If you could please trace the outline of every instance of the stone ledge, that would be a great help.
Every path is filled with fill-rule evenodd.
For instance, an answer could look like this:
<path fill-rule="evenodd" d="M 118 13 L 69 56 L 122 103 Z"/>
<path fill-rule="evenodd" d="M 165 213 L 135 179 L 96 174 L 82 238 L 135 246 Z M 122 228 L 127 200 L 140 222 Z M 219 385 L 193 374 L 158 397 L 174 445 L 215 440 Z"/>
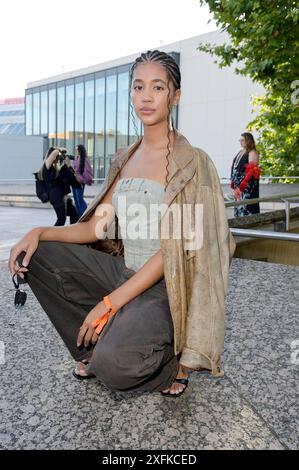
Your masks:
<path fill-rule="evenodd" d="M 286 213 L 284 209 L 282 210 L 278 210 L 272 211 L 256 214 L 252 214 L 248 216 L 244 217 L 236 217 L 228 219 L 229 227 L 232 228 L 242 228 L 257 227 L 262 225 L 269 224 L 280 221 L 285 221 L 286 217 Z M 290 208 L 290 219 L 295 219 L 299 218 L 299 206 Z"/>

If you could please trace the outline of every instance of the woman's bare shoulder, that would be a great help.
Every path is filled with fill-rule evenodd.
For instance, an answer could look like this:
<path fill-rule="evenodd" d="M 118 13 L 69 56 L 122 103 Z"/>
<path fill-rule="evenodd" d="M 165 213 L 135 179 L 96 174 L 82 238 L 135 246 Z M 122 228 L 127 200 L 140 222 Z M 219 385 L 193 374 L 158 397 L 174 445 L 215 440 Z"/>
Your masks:
<path fill-rule="evenodd" d="M 258 163 L 259 158 L 259 154 L 256 149 L 253 149 L 249 151 L 249 156 L 250 160 L 255 162 Z"/>
<path fill-rule="evenodd" d="M 249 151 L 249 155 L 257 155 L 258 157 L 259 154 L 257 150 L 255 149 L 253 149 Z"/>

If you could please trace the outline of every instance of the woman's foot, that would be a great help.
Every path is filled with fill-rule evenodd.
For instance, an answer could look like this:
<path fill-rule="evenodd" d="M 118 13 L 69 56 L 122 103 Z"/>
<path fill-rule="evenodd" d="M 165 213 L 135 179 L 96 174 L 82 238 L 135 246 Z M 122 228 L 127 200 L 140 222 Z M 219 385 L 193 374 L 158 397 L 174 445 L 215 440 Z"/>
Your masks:
<path fill-rule="evenodd" d="M 75 373 L 76 374 L 83 377 L 89 376 L 85 369 L 86 365 L 91 362 L 92 356 L 89 357 L 80 362 L 78 362 L 76 363 L 76 367 L 74 371 Z"/>
<path fill-rule="evenodd" d="M 162 390 L 162 393 L 166 393 L 177 394 L 183 391 L 186 386 L 186 385 L 177 382 L 173 382 L 171 386 L 169 388 Z M 177 378 L 188 378 L 188 368 L 180 365 L 178 373 L 176 377 Z"/>

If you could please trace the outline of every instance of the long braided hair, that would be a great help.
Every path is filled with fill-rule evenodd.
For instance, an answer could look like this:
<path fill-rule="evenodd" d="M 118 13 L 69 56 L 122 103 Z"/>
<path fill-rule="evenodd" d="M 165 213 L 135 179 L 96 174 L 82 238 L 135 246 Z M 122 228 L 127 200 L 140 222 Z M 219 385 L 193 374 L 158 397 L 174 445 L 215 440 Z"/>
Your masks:
<path fill-rule="evenodd" d="M 172 56 L 162 51 L 156 50 L 149 50 L 137 57 L 131 67 L 130 72 L 129 86 L 130 94 L 130 104 L 131 114 L 135 130 L 136 136 L 140 137 L 139 135 L 133 112 L 133 108 L 131 102 L 131 86 L 133 78 L 134 71 L 138 64 L 142 63 L 153 62 L 157 62 L 165 68 L 167 76 L 168 100 L 168 114 L 167 118 L 168 126 L 168 133 L 167 131 L 168 142 L 167 146 L 168 152 L 166 156 L 167 160 L 167 164 L 166 168 L 167 170 L 165 190 L 168 183 L 168 178 L 169 172 L 168 168 L 169 164 L 170 146 L 170 133 L 172 128 L 174 128 L 172 116 L 171 112 L 170 95 L 171 89 L 170 91 L 169 84 L 171 80 L 174 87 L 174 91 L 180 89 L 181 85 L 181 75 L 179 67 Z M 171 121 L 171 128 L 170 126 L 170 119 Z"/>

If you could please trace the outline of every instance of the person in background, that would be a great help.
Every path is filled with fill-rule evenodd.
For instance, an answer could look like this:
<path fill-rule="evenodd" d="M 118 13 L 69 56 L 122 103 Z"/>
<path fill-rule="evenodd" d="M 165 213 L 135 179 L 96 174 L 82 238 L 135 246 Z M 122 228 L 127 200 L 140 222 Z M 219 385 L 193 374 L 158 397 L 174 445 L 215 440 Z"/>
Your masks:
<path fill-rule="evenodd" d="M 40 179 L 44 179 L 49 197 L 49 201 L 56 213 L 57 219 L 54 226 L 61 226 L 65 225 L 66 217 L 70 216 L 70 224 L 73 224 L 77 222 L 79 218 L 78 214 L 72 200 L 68 195 L 71 191 L 69 181 L 71 164 L 69 159 L 66 155 L 66 150 L 61 148 L 50 147 L 45 156 L 42 167 L 39 171 L 39 175 Z"/>
<path fill-rule="evenodd" d="M 241 134 L 239 141 L 242 148 L 234 158 L 232 163 L 231 170 L 230 186 L 233 191 L 234 199 L 238 201 L 248 199 L 259 198 L 259 182 L 261 171 L 259 165 L 259 155 L 256 149 L 255 142 L 252 134 L 248 132 L 245 132 Z M 258 203 L 247 205 L 234 206 L 234 217 L 240 217 L 255 214 L 260 212 L 260 207 Z"/>
<path fill-rule="evenodd" d="M 73 195 L 77 211 L 80 217 L 82 215 L 87 207 L 87 205 L 84 199 L 84 194 L 85 184 L 90 185 L 92 184 L 92 172 L 90 163 L 87 154 L 86 150 L 84 145 L 79 144 L 76 148 L 76 158 L 74 162 L 74 166 L 75 176 L 79 183 L 81 183 L 81 187 L 78 188 L 72 187 Z"/>

